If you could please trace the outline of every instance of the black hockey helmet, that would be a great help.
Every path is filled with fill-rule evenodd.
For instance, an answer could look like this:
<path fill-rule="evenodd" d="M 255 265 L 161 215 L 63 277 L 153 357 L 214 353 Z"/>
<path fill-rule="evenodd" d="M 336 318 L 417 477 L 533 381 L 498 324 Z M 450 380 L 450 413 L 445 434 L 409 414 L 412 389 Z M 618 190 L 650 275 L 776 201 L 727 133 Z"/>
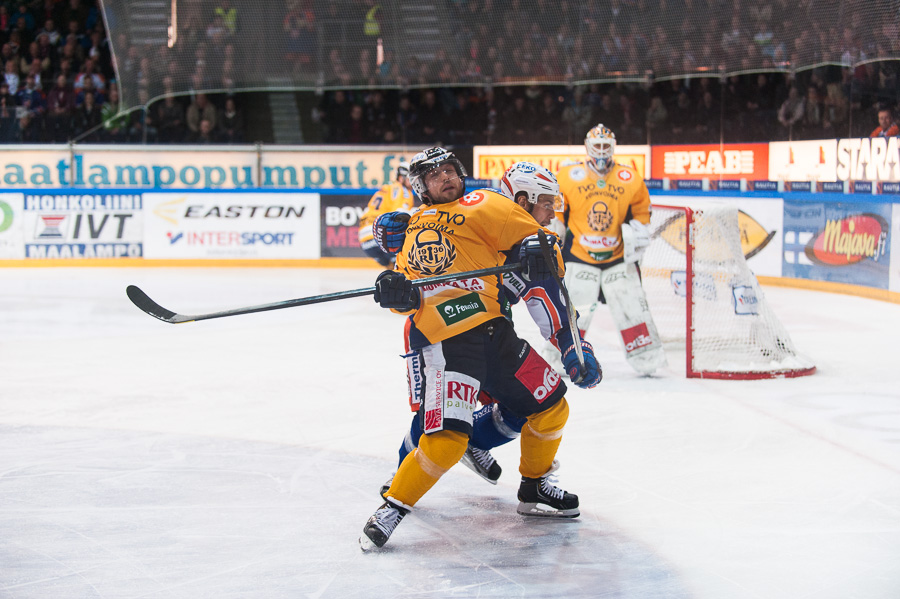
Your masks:
<path fill-rule="evenodd" d="M 415 193 L 427 204 L 431 204 L 432 200 L 428 195 L 424 177 L 427 173 L 447 163 L 453 165 L 460 179 L 463 183 L 463 193 L 465 189 L 464 180 L 468 173 L 461 162 L 452 152 L 440 147 L 433 147 L 417 154 L 411 159 L 409 169 L 409 180 Z"/>

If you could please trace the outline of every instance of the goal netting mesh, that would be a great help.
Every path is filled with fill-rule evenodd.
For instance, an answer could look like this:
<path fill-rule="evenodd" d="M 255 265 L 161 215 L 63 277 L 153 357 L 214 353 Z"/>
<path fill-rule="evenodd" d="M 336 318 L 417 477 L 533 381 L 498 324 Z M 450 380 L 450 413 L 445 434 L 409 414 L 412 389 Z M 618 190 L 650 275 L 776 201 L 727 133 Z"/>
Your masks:
<path fill-rule="evenodd" d="M 765 378 L 811 374 L 816 367 L 798 353 L 788 333 L 770 307 L 744 256 L 740 239 L 737 207 L 730 205 L 705 204 L 695 208 L 653 206 L 651 221 L 651 242 L 640 263 L 643 285 L 654 321 L 665 348 L 685 351 L 687 376 L 711 378 Z"/>
<path fill-rule="evenodd" d="M 674 78 L 689 76 L 721 76 L 755 71 L 802 70 L 823 64 L 860 65 L 872 60 L 900 59 L 899 0 L 773 0 L 765 2 L 733 2 L 729 0 L 614 0 L 588 3 L 569 0 L 396 0 L 101 0 L 124 107 L 142 106 L 161 96 L 200 91 L 300 90 L 493 84 L 581 83 Z"/>

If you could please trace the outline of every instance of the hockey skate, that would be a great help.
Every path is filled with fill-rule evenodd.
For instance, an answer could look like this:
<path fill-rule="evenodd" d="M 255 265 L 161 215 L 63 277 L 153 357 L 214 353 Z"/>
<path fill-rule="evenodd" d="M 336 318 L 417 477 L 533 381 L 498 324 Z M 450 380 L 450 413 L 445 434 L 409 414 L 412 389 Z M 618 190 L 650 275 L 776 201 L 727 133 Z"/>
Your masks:
<path fill-rule="evenodd" d="M 477 448 L 469 444 L 464 455 L 460 461 L 466 466 L 485 480 L 491 484 L 497 485 L 497 481 L 501 474 L 502 469 L 490 453 L 489 451 Z"/>
<path fill-rule="evenodd" d="M 389 499 L 369 518 L 363 530 L 363 535 L 358 540 L 363 551 L 367 551 L 376 547 L 383 547 L 400 521 L 409 513 L 410 509 L 395 501 Z"/>
<path fill-rule="evenodd" d="M 538 478 L 528 478 L 523 475 L 517 496 L 520 502 L 517 508 L 517 513 L 525 516 L 563 518 L 577 518 L 580 514 L 578 496 L 571 494 L 556 486 L 550 481 L 550 473 Z"/>

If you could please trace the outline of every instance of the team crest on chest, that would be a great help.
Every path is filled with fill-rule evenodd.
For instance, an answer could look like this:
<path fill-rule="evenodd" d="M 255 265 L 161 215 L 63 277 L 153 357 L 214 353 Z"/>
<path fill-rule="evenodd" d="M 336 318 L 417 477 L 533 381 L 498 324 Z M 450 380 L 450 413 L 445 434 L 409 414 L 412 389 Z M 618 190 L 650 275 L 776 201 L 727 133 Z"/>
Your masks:
<path fill-rule="evenodd" d="M 607 205 L 603 201 L 598 201 L 593 204 L 588 215 L 588 223 L 591 228 L 596 231 L 604 231 L 609 227 L 613 220 L 613 216 L 610 212 Z"/>
<path fill-rule="evenodd" d="M 455 248 L 446 236 L 439 231 L 431 229 L 423 229 L 416 234 L 414 244 L 406 256 L 410 267 L 423 275 L 437 275 L 446 271 L 453 263 L 457 255 Z"/>

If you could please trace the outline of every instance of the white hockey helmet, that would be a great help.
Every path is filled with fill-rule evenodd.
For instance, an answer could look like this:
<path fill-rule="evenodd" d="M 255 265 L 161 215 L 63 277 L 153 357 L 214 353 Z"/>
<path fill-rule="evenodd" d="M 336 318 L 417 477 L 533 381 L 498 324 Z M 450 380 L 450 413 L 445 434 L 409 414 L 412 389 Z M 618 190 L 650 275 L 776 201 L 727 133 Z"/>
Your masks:
<path fill-rule="evenodd" d="M 431 204 L 432 200 L 428 194 L 427 187 L 424 178 L 427 173 L 447 163 L 453 165 L 460 179 L 463 183 L 462 189 L 465 193 L 465 179 L 467 172 L 460 160 L 452 152 L 440 147 L 433 147 L 417 154 L 410 160 L 409 173 L 409 180 L 415 193 L 427 204 Z"/>
<path fill-rule="evenodd" d="M 408 177 L 409 173 L 409 161 L 403 160 L 399 162 L 396 171 L 396 176 L 398 177 L 403 176 Z"/>
<path fill-rule="evenodd" d="M 540 195 L 546 194 L 556 198 L 559 194 L 559 185 L 556 178 L 550 170 L 530 162 L 516 162 L 504 174 L 500 182 L 501 193 L 515 202 L 519 193 L 526 193 L 528 203 L 536 204 Z"/>
<path fill-rule="evenodd" d="M 585 139 L 585 143 L 588 159 L 587 163 L 589 167 L 599 175 L 604 175 L 611 169 L 614 164 L 614 155 L 616 143 L 615 134 L 608 128 L 601 124 L 598 124 L 588 132 Z"/>

